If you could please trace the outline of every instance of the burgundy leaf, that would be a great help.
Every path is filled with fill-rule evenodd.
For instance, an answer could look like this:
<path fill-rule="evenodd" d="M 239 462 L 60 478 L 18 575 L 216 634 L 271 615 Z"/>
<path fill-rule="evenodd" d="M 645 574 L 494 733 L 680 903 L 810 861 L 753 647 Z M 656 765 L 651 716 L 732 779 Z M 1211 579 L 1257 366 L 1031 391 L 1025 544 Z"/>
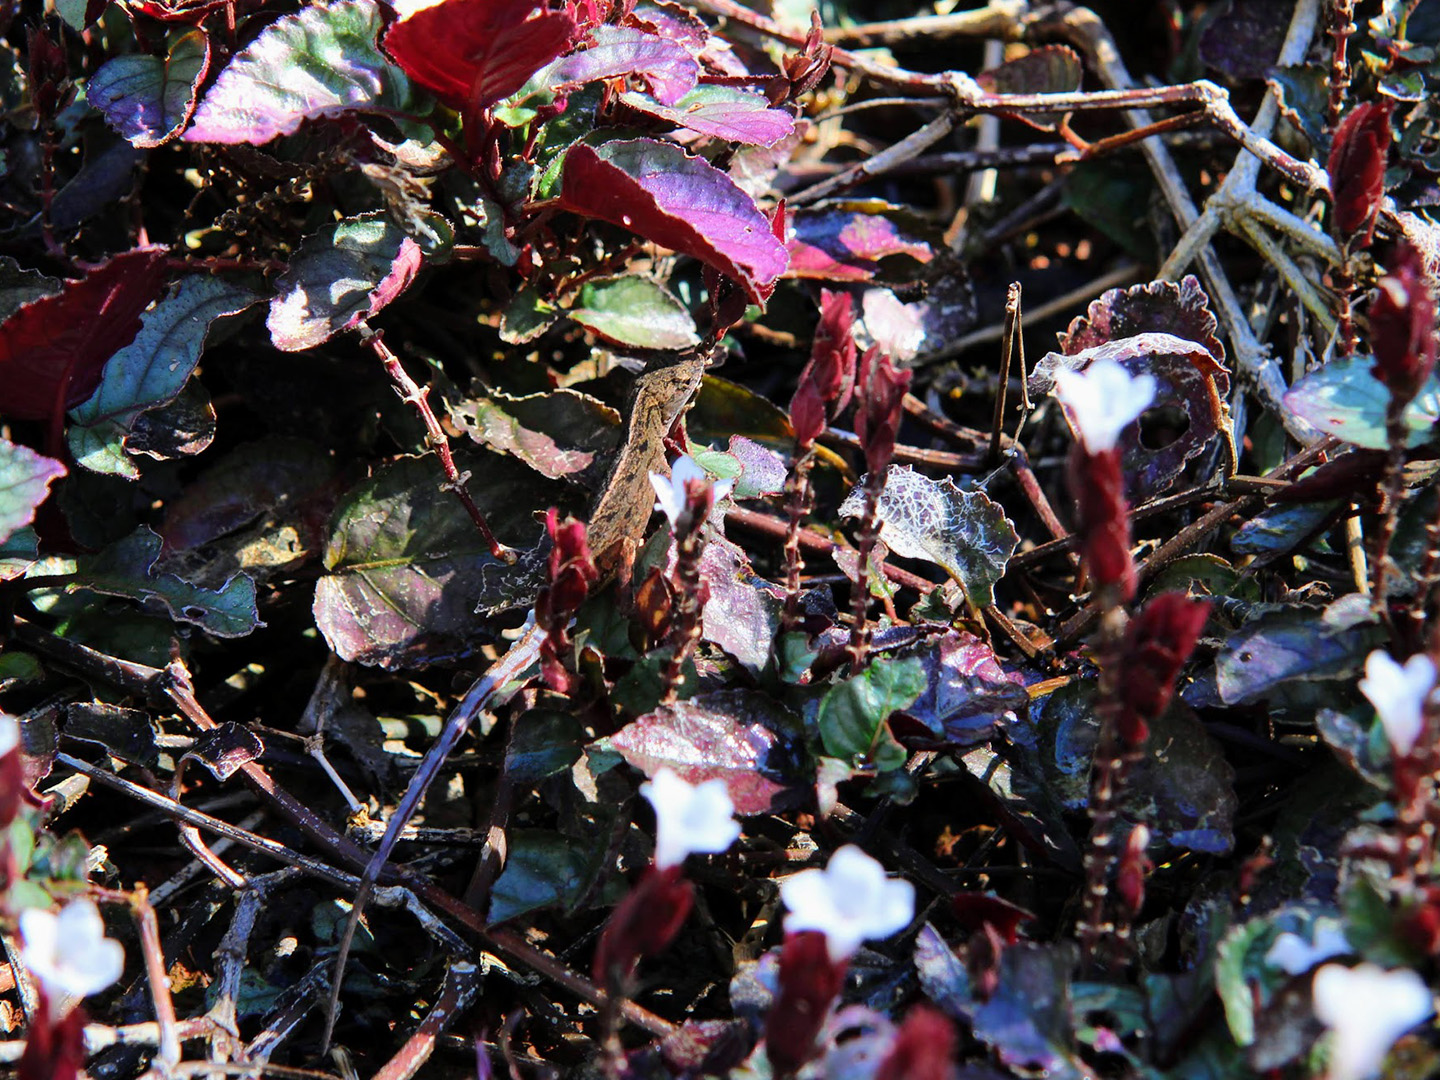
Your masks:
<path fill-rule="evenodd" d="M 793 803 L 804 791 L 797 774 L 793 785 L 786 782 L 796 772 L 790 749 L 777 730 L 797 722 L 784 708 L 765 695 L 744 690 L 713 692 L 657 709 L 628 725 L 609 739 L 608 746 L 621 754 L 628 763 L 650 776 L 667 766 L 692 785 L 716 778 L 723 779 L 738 816 L 767 813 Z"/>
<path fill-rule="evenodd" d="M 577 143 L 565 156 L 560 204 L 571 211 L 617 224 L 661 245 L 692 256 L 740 283 L 752 301 L 763 304 L 788 263 L 785 247 L 773 236 L 771 223 L 726 174 L 672 144 L 645 139 L 609 142 L 597 148 Z"/>
<path fill-rule="evenodd" d="M 1362 243 L 1368 245 L 1374 229 L 1375 216 L 1383 195 L 1383 181 L 1387 154 L 1391 140 L 1391 105 L 1387 102 L 1366 102 L 1355 108 L 1341 123 L 1335 133 L 1327 163 L 1334 213 L 1334 223 L 1337 233 L 1346 238 L 1363 232 Z"/>
<path fill-rule="evenodd" d="M 409 76 L 450 105 L 482 109 L 518 91 L 536 71 L 567 51 L 579 29 L 568 13 L 549 11 L 535 0 L 443 0 L 393 24 L 382 39 L 382 48 Z"/>
<path fill-rule="evenodd" d="M 545 80 L 552 88 L 561 89 L 621 76 L 636 75 L 646 82 L 653 97 L 664 106 L 673 105 L 694 88 L 699 74 L 699 65 L 685 46 L 633 27 L 600 26 L 593 31 L 591 47 L 555 62 L 546 72 Z"/>
<path fill-rule="evenodd" d="M 1369 336 L 1374 359 L 1373 374 L 1390 389 L 1393 400 L 1402 406 L 1416 396 L 1434 369 L 1437 357 L 1436 304 L 1427 283 L 1423 258 L 1410 244 L 1401 242 L 1390 270 L 1379 282 L 1376 297 L 1369 309 Z"/>
<path fill-rule="evenodd" d="M 24 305 L 0 326 L 0 384 L 4 389 L 0 412 L 14 419 L 45 419 L 58 416 L 92 396 L 108 357 L 131 342 L 141 327 L 140 315 L 158 293 L 164 280 L 167 248 L 152 245 L 123 253 L 90 272 L 84 279 L 67 282 L 64 291 Z"/>

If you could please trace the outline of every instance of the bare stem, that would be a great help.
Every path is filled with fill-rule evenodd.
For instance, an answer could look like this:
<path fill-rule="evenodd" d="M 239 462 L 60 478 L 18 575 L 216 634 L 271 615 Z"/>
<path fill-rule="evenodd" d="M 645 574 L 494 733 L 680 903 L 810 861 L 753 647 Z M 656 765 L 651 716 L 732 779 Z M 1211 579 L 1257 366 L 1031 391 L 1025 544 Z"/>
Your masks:
<path fill-rule="evenodd" d="M 814 459 L 814 449 L 812 445 L 808 447 L 797 447 L 797 457 L 787 478 L 785 487 L 787 520 L 783 549 L 786 570 L 785 589 L 785 601 L 781 624 L 782 633 L 792 631 L 800 624 L 799 607 L 801 574 L 805 565 L 801 551 L 800 538 L 803 521 L 808 515 L 813 503 L 813 489 L 809 478 Z"/>
<path fill-rule="evenodd" d="M 850 638 L 847 648 L 852 674 L 860 674 L 869 649 L 872 629 L 868 617 L 871 578 L 870 569 L 870 557 L 879 534 L 879 501 L 885 485 L 885 470 L 867 474 L 862 518 L 857 535 L 858 560 L 851 593 L 852 622 Z"/>
<path fill-rule="evenodd" d="M 1372 611 L 1384 617 L 1387 610 L 1389 579 L 1389 552 L 1395 531 L 1402 489 L 1406 437 L 1407 433 L 1402 419 L 1404 403 L 1398 403 L 1392 398 L 1387 417 L 1388 454 L 1381 486 L 1382 498 L 1379 523 L 1376 531 L 1371 570 L 1372 577 L 1371 596 Z"/>

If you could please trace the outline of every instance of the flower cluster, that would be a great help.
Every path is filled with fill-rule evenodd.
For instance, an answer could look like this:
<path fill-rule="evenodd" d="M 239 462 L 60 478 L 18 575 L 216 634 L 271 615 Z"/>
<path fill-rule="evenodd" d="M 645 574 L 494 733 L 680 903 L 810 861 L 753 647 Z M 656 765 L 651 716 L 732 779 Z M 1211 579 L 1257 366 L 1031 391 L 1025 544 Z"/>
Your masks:
<path fill-rule="evenodd" d="M 1333 225 L 1342 242 L 1355 238 L 1361 246 L 1367 246 L 1373 234 L 1376 218 L 1384 191 L 1384 175 L 1387 154 L 1391 141 L 1391 107 L 1387 101 L 1361 103 L 1346 116 L 1335 132 L 1327 164 L 1334 213 Z"/>
<path fill-rule="evenodd" d="M 1173 592 L 1159 595 L 1150 600 L 1127 628 L 1118 669 L 1124 674 L 1118 685 L 1120 708 L 1117 731 L 1122 742 L 1129 748 L 1140 747 L 1148 736 L 1148 726 L 1166 710 L 1173 695 L 1176 677 L 1194 649 L 1208 616 L 1210 603 L 1193 599 L 1183 593 Z"/>
<path fill-rule="evenodd" d="M 672 464 L 670 477 L 658 472 L 651 472 L 648 477 L 658 499 L 654 508 L 663 512 L 677 536 L 684 530 L 684 518 L 695 515 L 701 523 L 705 520 L 714 504 L 724 499 L 734 487 L 733 479 L 713 482 L 708 472 L 688 455 L 682 455 Z"/>

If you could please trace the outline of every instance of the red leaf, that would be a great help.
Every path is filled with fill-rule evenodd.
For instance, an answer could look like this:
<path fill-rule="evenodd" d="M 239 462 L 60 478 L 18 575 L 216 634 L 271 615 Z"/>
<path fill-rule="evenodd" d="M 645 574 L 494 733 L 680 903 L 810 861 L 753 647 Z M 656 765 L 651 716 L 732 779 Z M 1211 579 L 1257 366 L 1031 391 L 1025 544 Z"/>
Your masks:
<path fill-rule="evenodd" d="M 638 139 L 606 143 L 598 148 L 576 143 L 565 156 L 560 204 L 571 211 L 617 224 L 674 251 L 688 254 L 739 282 L 753 302 L 764 303 L 789 262 L 784 246 L 773 236 L 771 223 L 729 176 L 700 158 L 691 157 L 674 144 Z"/>
<path fill-rule="evenodd" d="M 122 253 L 79 280 L 67 282 L 64 291 L 23 306 L 0 326 L 0 385 L 5 389 L 0 411 L 13 419 L 60 419 L 64 410 L 86 401 L 96 388 L 104 365 L 111 355 L 131 342 L 141 327 L 140 315 L 159 292 L 164 280 L 167 249 L 159 245 Z"/>
<path fill-rule="evenodd" d="M 1374 229 L 1375 216 L 1383 195 L 1383 177 L 1391 136 L 1389 103 L 1366 102 L 1357 107 L 1344 119 L 1335 133 L 1327 163 L 1337 233 L 1346 237 L 1364 232 L 1363 244 L 1368 245 Z"/>
<path fill-rule="evenodd" d="M 444 0 L 392 25 L 382 39 L 382 48 L 412 78 L 451 105 L 476 109 L 491 105 L 520 89 L 535 72 L 565 52 L 579 33 L 576 24 L 567 13 L 548 11 L 534 0 Z"/>
<path fill-rule="evenodd" d="M 1369 336 L 1374 359 L 1372 373 L 1390 389 L 1393 399 L 1402 407 L 1417 395 L 1435 367 L 1437 357 L 1436 304 L 1427 284 L 1423 257 L 1407 243 L 1402 243 L 1397 250 L 1391 269 L 1379 282 L 1376 297 L 1369 309 Z"/>

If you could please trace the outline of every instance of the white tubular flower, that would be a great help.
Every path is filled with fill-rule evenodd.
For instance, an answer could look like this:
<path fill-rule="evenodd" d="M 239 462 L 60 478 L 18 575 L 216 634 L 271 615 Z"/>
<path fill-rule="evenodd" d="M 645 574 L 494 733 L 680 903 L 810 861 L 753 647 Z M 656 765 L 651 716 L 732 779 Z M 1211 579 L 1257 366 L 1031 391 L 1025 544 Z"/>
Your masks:
<path fill-rule="evenodd" d="M 654 508 L 664 512 L 673 530 L 686 506 L 686 489 L 688 481 L 699 480 L 710 484 L 710 476 L 690 455 L 682 455 L 673 463 L 669 478 L 658 472 L 649 472 L 649 478 L 658 498 Z M 717 503 L 729 494 L 734 485 L 733 478 L 713 484 Z"/>
<path fill-rule="evenodd" d="M 1316 1017 L 1331 1029 L 1328 1080 L 1363 1080 L 1378 1074 L 1391 1047 L 1404 1033 L 1434 1014 L 1434 998 L 1422 978 L 1411 969 L 1386 970 L 1367 962 L 1354 968 L 1330 963 L 1318 970 L 1313 981 L 1313 1004 Z"/>
<path fill-rule="evenodd" d="M 1304 974 L 1323 961 L 1354 951 L 1341 926 L 1333 920 L 1326 920 L 1313 928 L 1313 941 L 1309 941 L 1294 932 L 1284 932 L 1279 935 L 1265 955 L 1264 961 L 1267 966 L 1277 968 L 1292 976 Z"/>
<path fill-rule="evenodd" d="M 883 866 L 853 845 L 836 850 L 825 869 L 804 870 L 781 883 L 781 897 L 788 910 L 783 924 L 787 933 L 814 930 L 825 934 L 831 960 L 838 962 L 849 958 L 864 940 L 887 937 L 907 926 L 914 916 L 915 891 L 909 882 L 887 878 Z"/>
<path fill-rule="evenodd" d="M 1118 362 L 1103 357 L 1094 361 L 1082 372 L 1060 370 L 1055 377 L 1055 395 L 1069 410 L 1087 453 L 1098 454 L 1113 449 L 1122 430 L 1141 415 L 1153 403 L 1157 385 L 1154 376 L 1147 374 L 1133 376 Z"/>
<path fill-rule="evenodd" d="M 0 712 L 0 757 L 9 754 L 19 746 L 20 740 L 20 727 L 14 717 L 7 713 Z"/>
<path fill-rule="evenodd" d="M 1372 703 L 1395 752 L 1402 756 L 1411 753 L 1421 732 L 1425 702 L 1435 685 L 1437 676 L 1436 667 L 1428 656 L 1421 654 L 1411 657 L 1402 668 L 1385 651 L 1377 650 L 1368 655 L 1366 666 L 1366 676 L 1359 681 L 1359 689 Z"/>
<path fill-rule="evenodd" d="M 640 792 L 653 806 L 656 817 L 656 847 L 654 862 L 658 870 L 678 866 L 692 853 L 711 854 L 725 852 L 740 835 L 741 826 L 734 818 L 734 808 L 723 780 L 716 779 L 692 786 L 667 766 L 658 770 L 652 780 L 640 786 Z"/>
<path fill-rule="evenodd" d="M 44 989 L 52 1007 L 58 1007 L 63 998 L 88 996 L 111 986 L 123 973 L 124 951 L 120 943 L 106 937 L 104 924 L 95 903 L 81 898 L 70 903 L 57 914 L 37 907 L 20 912 L 19 923 L 23 943 L 22 962 Z"/>

